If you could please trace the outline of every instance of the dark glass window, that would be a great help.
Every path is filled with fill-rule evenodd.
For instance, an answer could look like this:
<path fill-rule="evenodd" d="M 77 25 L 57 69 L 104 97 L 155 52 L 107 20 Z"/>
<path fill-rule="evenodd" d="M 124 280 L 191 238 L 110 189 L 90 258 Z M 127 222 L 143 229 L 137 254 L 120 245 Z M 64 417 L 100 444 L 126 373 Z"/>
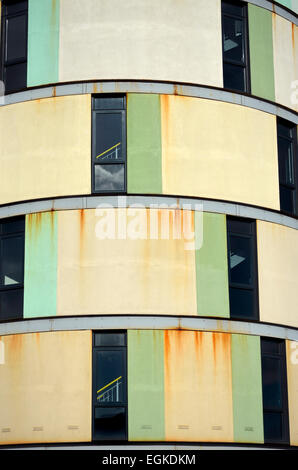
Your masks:
<path fill-rule="evenodd" d="M 255 222 L 248 219 L 243 219 L 231 217 L 227 217 L 228 253 L 229 281 L 230 313 L 231 318 L 247 319 L 258 320 L 258 293 L 257 270 L 256 235 Z"/>
<path fill-rule="evenodd" d="M 297 183 L 298 179 L 297 160 L 297 142 L 296 125 L 278 118 L 277 123 L 278 149 L 279 173 L 280 197 L 280 209 L 290 215 L 298 216 L 298 198 Z"/>
<path fill-rule="evenodd" d="M 17 91 L 26 87 L 27 83 L 27 57 L 28 13 L 28 1 L 4 0 L 2 10 L 2 79 L 5 85 L 5 92 L 8 93 Z"/>
<path fill-rule="evenodd" d="M 263 400 L 264 432 L 264 437 L 265 443 L 288 443 L 289 437 L 288 411 L 287 394 L 286 360 L 285 355 L 285 347 L 284 340 L 261 338 L 262 365 L 262 378 Z"/>
<path fill-rule="evenodd" d="M 241 2 L 226 1 L 222 1 L 222 32 L 223 54 L 223 70 L 224 88 L 245 92 L 250 92 L 248 59 L 249 55 L 248 50 L 248 35 L 247 12 L 247 5 Z"/>
<path fill-rule="evenodd" d="M 127 440 L 127 368 L 126 333 L 122 332 L 95 332 L 93 340 L 93 440 Z"/>
<path fill-rule="evenodd" d="M 6 219 L 0 222 L 0 312 L 0 320 L 6 320 L 22 318 L 23 314 L 23 298 L 24 276 L 24 242 L 25 220 L 23 216 L 19 218 Z"/>
<path fill-rule="evenodd" d="M 106 95 L 94 96 L 92 100 L 92 136 L 93 140 L 92 157 L 92 170 L 93 192 L 97 193 L 108 192 L 125 192 L 126 188 L 126 104 L 125 96 Z"/>

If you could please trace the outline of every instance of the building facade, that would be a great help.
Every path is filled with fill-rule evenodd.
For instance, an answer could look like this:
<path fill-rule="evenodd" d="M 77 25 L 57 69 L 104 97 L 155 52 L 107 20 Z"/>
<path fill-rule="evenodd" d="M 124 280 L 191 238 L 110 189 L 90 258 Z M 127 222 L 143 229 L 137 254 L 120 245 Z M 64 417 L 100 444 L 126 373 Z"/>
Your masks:
<path fill-rule="evenodd" d="M 0 445 L 5 446 L 125 446 L 131 448 L 138 445 L 260 447 L 298 447 L 298 164 L 297 149 L 298 73 L 297 0 L 272 1 L 168 0 L 1 0 L 1 69 L 4 93 L 0 105 Z"/>

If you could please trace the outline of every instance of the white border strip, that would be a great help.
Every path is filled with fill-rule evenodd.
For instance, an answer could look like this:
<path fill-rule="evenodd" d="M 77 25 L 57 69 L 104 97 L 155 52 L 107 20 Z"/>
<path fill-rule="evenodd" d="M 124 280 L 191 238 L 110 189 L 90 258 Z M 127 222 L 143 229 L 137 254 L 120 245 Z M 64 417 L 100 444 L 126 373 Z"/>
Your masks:
<path fill-rule="evenodd" d="M 136 195 L 132 196 L 128 195 L 112 196 L 95 196 L 91 195 L 89 196 L 50 199 L 28 202 L 11 204 L 6 206 L 0 207 L 0 219 L 21 215 L 42 212 L 66 210 L 95 209 L 99 204 L 102 208 L 105 204 L 109 207 L 128 207 L 134 204 L 139 204 L 144 207 L 149 208 L 155 205 L 160 206 L 164 204 L 171 206 L 175 205 L 181 209 L 199 210 L 205 212 L 218 213 L 260 220 L 286 226 L 298 230 L 298 219 L 265 209 L 257 208 L 235 203 L 223 202 L 215 200 L 209 200 L 190 198 L 166 196 L 141 196 Z"/>
<path fill-rule="evenodd" d="M 271 103 L 256 97 L 239 94 L 216 88 L 208 87 L 197 85 L 175 84 L 160 82 L 143 82 L 131 80 L 132 81 L 107 81 L 83 82 L 71 84 L 59 84 L 42 88 L 29 89 L 25 91 L 6 95 L 1 100 L 0 106 L 4 106 L 38 99 L 63 96 L 100 93 L 130 93 L 165 94 L 194 97 L 199 98 L 225 102 L 227 103 L 236 104 L 255 109 L 283 118 L 298 125 L 298 114 L 290 109 L 286 109 L 275 103 Z"/>
<path fill-rule="evenodd" d="M 198 331 L 221 332 L 233 334 L 241 334 L 257 336 L 262 336 L 285 339 L 298 342 L 298 329 L 258 322 L 237 321 L 228 319 L 209 318 L 194 316 L 184 317 L 174 316 L 122 315 L 113 315 L 66 317 L 34 318 L 11 322 L 0 323 L 0 336 L 19 334 L 62 331 L 91 330 L 107 330 L 120 329 L 129 330 L 133 329 L 148 330 L 187 330 Z"/>

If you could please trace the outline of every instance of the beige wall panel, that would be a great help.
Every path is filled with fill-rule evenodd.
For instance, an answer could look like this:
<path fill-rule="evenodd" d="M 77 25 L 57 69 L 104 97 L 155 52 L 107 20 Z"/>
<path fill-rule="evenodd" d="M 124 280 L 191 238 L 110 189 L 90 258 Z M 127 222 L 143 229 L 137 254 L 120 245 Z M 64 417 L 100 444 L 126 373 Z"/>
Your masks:
<path fill-rule="evenodd" d="M 0 167 L 1 177 L 0 204 L 29 199 L 91 193 L 91 171 L 90 167 L 91 151 L 91 104 L 90 95 L 79 95 L 35 100 L 6 106 L 0 108 L 0 137 L 1 141 L 0 152 Z"/>
<path fill-rule="evenodd" d="M 99 225 L 105 219 L 108 223 L 116 217 L 116 225 L 127 214 L 128 232 L 132 233 L 132 223 L 149 223 L 149 210 L 139 209 L 135 217 L 124 209 L 108 209 L 106 214 L 97 215 L 96 210 L 66 211 L 60 212 L 58 216 L 58 275 L 57 298 L 57 315 L 130 314 L 169 314 L 196 315 L 195 251 L 185 251 L 185 239 L 176 240 L 150 239 L 149 229 L 145 227 L 144 239 L 132 239 L 130 234 L 127 239 L 119 239 L 116 232 L 116 239 L 99 239 Z M 161 226 L 167 211 L 156 211 Z M 193 213 L 190 213 L 190 220 L 193 229 Z"/>
<path fill-rule="evenodd" d="M 1 336 L 0 340 L 4 343 L 4 363 L 0 364 L 0 444 L 6 444 L 21 443 L 87 441 L 91 441 L 91 398 L 92 340 L 90 331 L 83 332 L 54 332 Z"/>
<path fill-rule="evenodd" d="M 287 365 L 287 374 L 288 396 L 289 415 L 290 437 L 290 444 L 293 445 L 298 446 L 298 404 L 297 400 L 298 394 L 298 342 L 290 341 L 286 341 L 286 345 Z"/>
<path fill-rule="evenodd" d="M 292 23 L 279 15 L 273 14 L 273 43 L 274 61 L 275 95 L 276 102 L 298 111 L 297 94 L 298 66 L 298 58 L 297 54 L 298 42 L 298 28 Z"/>
<path fill-rule="evenodd" d="M 289 325 L 289 326 L 298 327 L 298 305 L 297 301 L 298 283 L 298 231 L 287 227 L 267 222 L 257 221 L 258 268 L 259 281 L 259 290 L 260 320 L 266 322 Z"/>
<path fill-rule="evenodd" d="M 177 81 L 206 84 L 222 87 L 222 60 L 221 17 L 220 0 L 209 2 L 202 0 L 129 0 L 125 1 L 113 0 L 61 0 L 59 72 L 60 81 L 107 79 L 144 79 Z"/>
<path fill-rule="evenodd" d="M 231 347 L 229 334 L 187 331 L 165 331 L 165 407 L 166 441 L 186 441 L 233 442 L 233 437 L 232 379 L 231 374 Z"/>
<path fill-rule="evenodd" d="M 209 100 L 175 96 L 162 95 L 162 140 L 163 192 L 167 194 L 178 194 L 228 200 L 279 209 L 279 192 L 276 123 L 275 116 L 243 106 Z"/>

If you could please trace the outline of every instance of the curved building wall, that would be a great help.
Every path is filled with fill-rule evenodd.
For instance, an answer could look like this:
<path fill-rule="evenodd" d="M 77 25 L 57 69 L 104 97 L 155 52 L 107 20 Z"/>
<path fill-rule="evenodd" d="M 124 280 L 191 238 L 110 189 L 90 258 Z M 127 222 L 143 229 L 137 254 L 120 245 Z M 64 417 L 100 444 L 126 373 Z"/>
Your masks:
<path fill-rule="evenodd" d="M 155 441 L 164 442 L 183 441 L 263 444 L 262 391 L 260 340 L 259 336 L 198 331 L 156 330 L 135 330 L 128 330 L 128 441 Z M 0 392 L 1 430 L 0 439 L 2 444 L 58 442 L 91 442 L 91 413 L 92 339 L 91 330 L 32 333 L 0 336 L 3 347 L 0 375 L 3 385 Z M 289 358 L 287 363 L 289 378 L 288 387 L 289 393 L 290 439 L 291 445 L 297 445 L 297 405 L 295 398 L 297 379 L 297 367 L 293 366 Z M 297 350 L 297 342 L 287 341 L 287 349 L 291 352 Z"/>
<path fill-rule="evenodd" d="M 246 65 L 249 88 L 244 92 L 224 87 L 221 0 L 154 1 L 76 0 L 28 0 L 28 37 L 26 85 L 0 99 L 0 384 L 0 445 L 81 443 L 102 445 L 116 442 L 99 424 L 100 412 L 114 406 L 122 410 L 122 443 L 205 443 L 298 446 L 298 317 L 297 296 L 298 262 L 297 233 L 298 182 L 296 138 L 297 112 L 297 0 L 279 1 L 256 0 L 245 3 L 248 61 Z M 95 113 L 109 114 L 109 109 L 121 116 L 121 139 L 125 189 L 109 191 L 95 189 L 94 166 L 107 163 L 96 159 L 107 152 L 103 148 L 95 154 L 96 140 L 103 137 L 102 129 L 95 129 Z M 276 410 L 283 434 L 271 437 L 280 424 L 270 427 L 266 359 L 271 354 L 283 367 L 278 377 L 284 406 Z M 111 333 L 120 334 L 122 343 L 115 346 L 125 364 L 124 371 L 97 385 L 103 366 L 97 359 Z M 283 187 L 280 136 L 282 132 L 292 150 L 287 153 L 295 161 L 287 188 Z M 101 403 L 98 394 L 122 378 L 125 399 Z M 251 310 L 247 315 L 245 302 L 235 311 L 235 289 L 251 292 Z M 232 269 L 243 262 L 249 279 L 233 283 Z M 297 207 L 286 211 L 283 197 L 288 188 L 296 198 Z M 122 108 L 113 108 L 114 98 L 122 97 Z M 2 56 L 2 69 L 9 67 Z M 8 4 L 1 1 L 2 13 Z M 14 246 L 21 250 L 17 259 Z M 233 236 L 239 240 L 232 246 Z"/>

